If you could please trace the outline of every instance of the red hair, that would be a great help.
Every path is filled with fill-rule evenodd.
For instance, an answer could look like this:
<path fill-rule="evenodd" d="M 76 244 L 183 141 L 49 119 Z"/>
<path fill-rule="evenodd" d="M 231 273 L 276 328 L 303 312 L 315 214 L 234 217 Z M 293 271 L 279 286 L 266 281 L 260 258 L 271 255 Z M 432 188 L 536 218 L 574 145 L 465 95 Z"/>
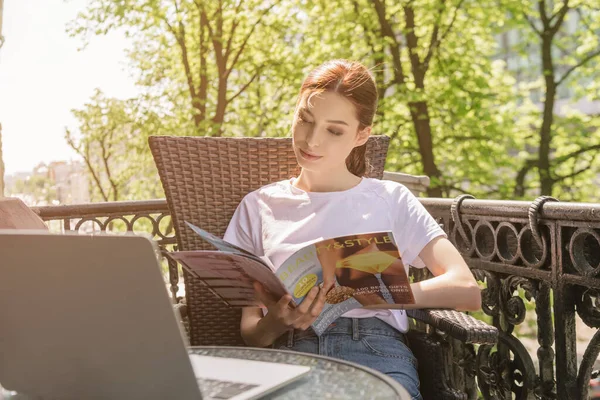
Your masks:
<path fill-rule="evenodd" d="M 354 105 L 359 125 L 358 129 L 362 130 L 372 125 L 377 106 L 378 94 L 374 79 L 369 70 L 359 62 L 344 60 L 333 60 L 325 63 L 312 70 L 305 79 L 301 87 L 298 101 L 298 105 L 304 96 L 308 94 L 308 100 L 313 94 L 327 91 L 336 93 L 344 97 Z M 367 162 L 365 157 L 366 143 L 364 145 L 354 148 L 346 160 L 348 170 L 358 176 L 363 176 L 367 170 Z"/>

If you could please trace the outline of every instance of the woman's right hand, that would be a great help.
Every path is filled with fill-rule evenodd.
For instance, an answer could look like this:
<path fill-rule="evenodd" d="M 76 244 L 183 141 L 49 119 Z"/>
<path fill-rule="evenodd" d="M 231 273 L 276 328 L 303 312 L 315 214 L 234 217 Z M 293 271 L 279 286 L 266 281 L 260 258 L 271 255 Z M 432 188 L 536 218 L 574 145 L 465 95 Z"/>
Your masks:
<path fill-rule="evenodd" d="M 268 312 L 264 319 L 270 321 L 270 325 L 274 324 L 273 328 L 280 331 L 286 331 L 290 329 L 295 329 L 304 330 L 308 329 L 320 314 L 325 304 L 326 294 L 333 285 L 331 283 L 323 284 L 323 287 L 315 286 L 309 291 L 299 306 L 293 307 L 291 294 L 287 294 L 277 300 L 272 297 L 263 287 L 260 283 L 254 282 L 254 288 L 259 301 L 267 307 Z"/>

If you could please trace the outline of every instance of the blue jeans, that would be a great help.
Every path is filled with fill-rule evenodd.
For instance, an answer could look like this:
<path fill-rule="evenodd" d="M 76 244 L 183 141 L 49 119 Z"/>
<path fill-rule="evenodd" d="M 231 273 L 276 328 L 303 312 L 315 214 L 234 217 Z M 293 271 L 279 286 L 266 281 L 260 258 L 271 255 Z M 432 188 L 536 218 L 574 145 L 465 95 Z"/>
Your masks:
<path fill-rule="evenodd" d="M 422 400 L 419 390 L 419 381 L 417 369 L 417 361 L 408 346 L 405 335 L 386 323 L 376 318 L 365 318 L 361 319 L 340 317 L 318 338 L 312 330 L 291 332 L 279 338 L 273 346 L 279 349 L 286 349 L 338 358 L 372 368 L 387 375 L 401 384 L 411 395 L 414 400 Z"/>

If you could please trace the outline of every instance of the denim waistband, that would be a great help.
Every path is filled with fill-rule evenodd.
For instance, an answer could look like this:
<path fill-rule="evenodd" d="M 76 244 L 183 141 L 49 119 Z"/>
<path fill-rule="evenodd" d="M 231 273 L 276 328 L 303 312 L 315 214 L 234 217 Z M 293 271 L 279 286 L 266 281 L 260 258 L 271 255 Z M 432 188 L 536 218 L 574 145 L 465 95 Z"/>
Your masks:
<path fill-rule="evenodd" d="M 380 319 L 375 317 L 363 318 L 352 318 L 340 317 L 328 327 L 322 335 L 350 335 L 354 340 L 358 340 L 363 335 L 376 335 L 393 337 L 407 344 L 406 338 L 404 334 Z M 313 337 L 318 337 L 310 327 L 308 330 L 291 330 L 277 339 L 275 345 L 281 344 L 282 342 L 290 344 L 297 340 Z"/>

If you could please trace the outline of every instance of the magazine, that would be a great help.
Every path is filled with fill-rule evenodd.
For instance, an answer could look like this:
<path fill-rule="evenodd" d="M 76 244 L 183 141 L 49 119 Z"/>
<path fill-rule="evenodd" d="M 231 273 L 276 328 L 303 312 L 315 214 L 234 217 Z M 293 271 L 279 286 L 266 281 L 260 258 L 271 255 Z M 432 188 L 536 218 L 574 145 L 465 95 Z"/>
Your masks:
<path fill-rule="evenodd" d="M 336 284 L 328 291 L 323 311 L 311 326 L 318 336 L 336 319 L 347 312 L 356 308 L 377 309 L 403 308 L 404 304 L 414 304 L 414 299 L 404 265 L 391 232 L 376 232 L 344 236 L 321 240 L 304 247 L 290 256 L 276 271 L 268 258 L 257 256 L 214 235 L 192 224 L 185 223 L 202 238 L 217 249 L 172 252 L 167 255 L 181 264 L 186 271 L 200 279 L 212 292 L 231 307 L 260 307 L 252 283 L 258 282 L 277 300 L 287 293 L 291 294 L 294 305 L 299 305 L 312 287 L 323 284 L 323 276 L 330 277 Z"/>

